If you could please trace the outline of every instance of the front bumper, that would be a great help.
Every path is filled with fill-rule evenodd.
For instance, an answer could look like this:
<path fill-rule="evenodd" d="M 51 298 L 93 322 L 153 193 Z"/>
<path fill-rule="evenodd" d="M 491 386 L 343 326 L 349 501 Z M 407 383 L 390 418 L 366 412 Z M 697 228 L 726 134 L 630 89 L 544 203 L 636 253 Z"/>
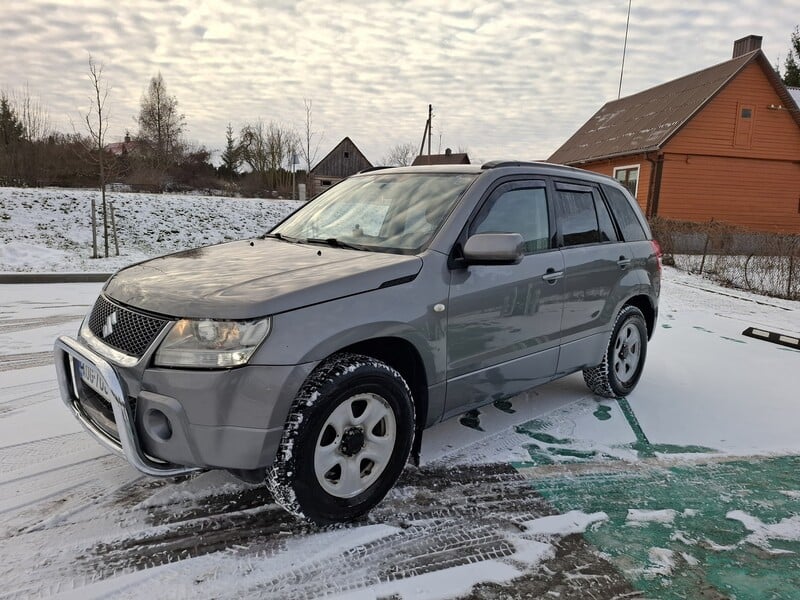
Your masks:
<path fill-rule="evenodd" d="M 56 368 L 62 399 L 79 422 L 104 446 L 111 451 L 123 456 L 139 471 L 150 476 L 167 477 L 182 475 L 196 471 L 196 467 L 178 466 L 152 458 L 144 452 L 136 431 L 132 407 L 128 401 L 124 384 L 108 361 L 92 350 L 72 338 L 62 336 L 57 339 L 54 347 Z M 79 385 L 83 385 L 78 374 L 78 362 L 92 365 L 101 375 L 111 396 L 108 400 L 113 411 L 113 422 L 100 410 L 92 410 L 88 404 L 84 405 L 80 401 Z"/>
<path fill-rule="evenodd" d="M 163 477 L 175 476 L 206 468 L 247 469 L 265 468 L 272 463 L 283 432 L 286 417 L 297 391 L 316 363 L 287 366 L 250 365 L 230 370 L 194 370 L 147 367 L 153 351 L 148 352 L 140 361 L 123 364 L 94 339 L 92 348 L 84 341 L 61 336 L 55 343 L 55 359 L 62 398 L 78 421 L 106 448 L 125 457 L 136 469 L 150 476 Z M 94 384 L 94 389 L 87 384 L 79 371 L 79 363 L 93 367 L 106 386 Z"/>

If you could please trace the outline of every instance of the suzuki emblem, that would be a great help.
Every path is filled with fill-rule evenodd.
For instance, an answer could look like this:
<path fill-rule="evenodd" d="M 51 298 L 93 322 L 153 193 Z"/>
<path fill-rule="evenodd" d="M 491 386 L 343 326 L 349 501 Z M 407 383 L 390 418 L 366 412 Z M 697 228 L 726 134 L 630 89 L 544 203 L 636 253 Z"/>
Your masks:
<path fill-rule="evenodd" d="M 102 335 L 105 339 L 113 333 L 113 326 L 117 324 L 117 311 L 113 311 L 107 318 L 103 326 Z"/>

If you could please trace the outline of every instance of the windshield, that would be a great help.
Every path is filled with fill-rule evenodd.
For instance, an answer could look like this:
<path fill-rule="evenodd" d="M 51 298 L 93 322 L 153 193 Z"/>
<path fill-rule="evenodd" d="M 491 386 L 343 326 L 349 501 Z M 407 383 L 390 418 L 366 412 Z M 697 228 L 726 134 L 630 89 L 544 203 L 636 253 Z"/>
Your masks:
<path fill-rule="evenodd" d="M 475 178 L 477 174 L 449 173 L 385 173 L 354 177 L 340 183 L 295 213 L 270 232 L 292 241 L 307 242 L 319 242 L 379 251 L 408 253 L 417 251 L 427 245 L 461 195 Z"/>

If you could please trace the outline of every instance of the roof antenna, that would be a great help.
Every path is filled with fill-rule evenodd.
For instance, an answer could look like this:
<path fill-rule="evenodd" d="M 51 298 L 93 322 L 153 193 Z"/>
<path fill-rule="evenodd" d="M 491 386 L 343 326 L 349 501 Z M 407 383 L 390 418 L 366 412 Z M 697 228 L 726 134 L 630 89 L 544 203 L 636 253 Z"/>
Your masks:
<path fill-rule="evenodd" d="M 632 0 L 629 0 L 629 3 L 627 15 L 625 35 L 622 58 L 622 62 L 621 69 L 618 92 L 618 100 L 621 96 L 621 89 L 623 77 L 625 60 L 626 50 L 627 46 L 628 32 L 630 19 L 631 5 Z"/>

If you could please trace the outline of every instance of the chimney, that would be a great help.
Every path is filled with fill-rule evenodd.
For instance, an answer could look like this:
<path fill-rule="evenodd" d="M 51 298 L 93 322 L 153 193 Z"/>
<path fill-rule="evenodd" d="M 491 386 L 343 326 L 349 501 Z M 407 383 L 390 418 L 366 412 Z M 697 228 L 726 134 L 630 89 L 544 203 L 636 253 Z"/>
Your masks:
<path fill-rule="evenodd" d="M 762 40 L 762 36 L 750 35 L 734 41 L 732 58 L 736 58 L 748 53 L 761 49 Z"/>

